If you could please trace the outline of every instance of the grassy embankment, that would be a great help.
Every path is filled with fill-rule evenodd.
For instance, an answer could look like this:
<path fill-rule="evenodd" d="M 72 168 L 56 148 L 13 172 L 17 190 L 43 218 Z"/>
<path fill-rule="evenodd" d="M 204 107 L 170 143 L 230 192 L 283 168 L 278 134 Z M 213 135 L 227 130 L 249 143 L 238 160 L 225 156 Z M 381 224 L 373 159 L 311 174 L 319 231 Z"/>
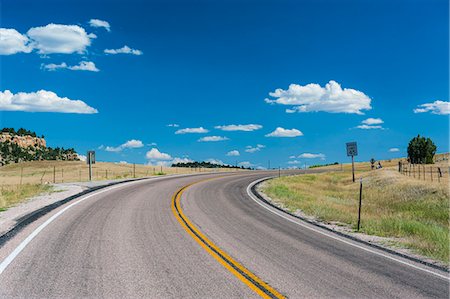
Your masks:
<path fill-rule="evenodd" d="M 77 161 L 34 161 L 7 165 L 0 168 L 0 211 L 24 201 L 29 198 L 45 192 L 51 192 L 52 189 L 49 183 L 83 182 L 88 180 L 88 168 L 85 162 Z M 198 169 L 166 167 L 136 164 L 120 164 L 103 162 L 99 162 L 93 165 L 93 180 L 107 180 L 144 177 L 156 175 L 191 173 L 214 171 L 219 172 L 233 170 L 223 168 L 213 169 Z"/>
<path fill-rule="evenodd" d="M 419 253 L 448 263 L 449 259 L 449 189 L 448 180 L 444 183 L 433 183 L 421 181 L 402 175 L 391 169 L 357 172 L 357 178 L 363 177 L 363 196 L 361 229 L 363 233 L 385 237 L 396 237 L 400 246 L 410 248 Z M 353 183 L 349 171 L 304 175 L 278 178 L 267 182 L 262 190 L 275 201 L 280 203 L 292 212 L 299 210 L 306 214 L 326 222 L 337 222 L 355 229 L 357 222 L 357 217 L 359 193 L 359 182 Z"/>

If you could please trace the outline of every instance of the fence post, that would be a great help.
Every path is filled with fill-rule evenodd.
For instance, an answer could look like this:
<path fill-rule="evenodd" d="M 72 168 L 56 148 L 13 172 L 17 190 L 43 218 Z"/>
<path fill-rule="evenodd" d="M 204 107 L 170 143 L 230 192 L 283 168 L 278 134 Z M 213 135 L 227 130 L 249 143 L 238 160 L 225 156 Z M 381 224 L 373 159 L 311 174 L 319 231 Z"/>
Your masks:
<path fill-rule="evenodd" d="M 53 170 L 53 183 L 56 183 L 56 168 L 54 165 Z"/>
<path fill-rule="evenodd" d="M 61 172 L 61 174 L 62 178 L 61 179 L 63 184 L 64 180 L 64 170 L 62 167 Z"/>
<path fill-rule="evenodd" d="M 20 178 L 20 185 L 22 185 L 23 175 L 23 167 L 21 167 Z"/>
<path fill-rule="evenodd" d="M 357 231 L 361 230 L 360 229 L 361 212 L 362 198 L 362 178 L 360 178 L 360 184 L 359 201 L 358 218 L 357 227 Z"/>
<path fill-rule="evenodd" d="M 433 181 L 433 175 L 432 177 L 433 172 L 433 168 L 434 167 L 430 166 L 430 171 L 431 181 Z"/>

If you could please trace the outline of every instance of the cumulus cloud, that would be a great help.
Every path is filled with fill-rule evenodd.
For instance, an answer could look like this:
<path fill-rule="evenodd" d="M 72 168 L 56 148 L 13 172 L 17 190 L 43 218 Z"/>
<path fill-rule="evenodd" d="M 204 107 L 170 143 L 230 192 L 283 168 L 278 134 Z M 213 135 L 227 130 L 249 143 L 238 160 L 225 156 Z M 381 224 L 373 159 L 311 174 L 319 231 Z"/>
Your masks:
<path fill-rule="evenodd" d="M 377 125 L 382 124 L 385 122 L 380 118 L 367 118 L 367 119 L 362 121 L 361 123 L 363 124 L 370 125 Z"/>
<path fill-rule="evenodd" d="M 177 124 L 168 124 L 167 127 L 172 127 L 177 128 L 180 126 Z"/>
<path fill-rule="evenodd" d="M 259 151 L 264 148 L 265 148 L 265 146 L 261 144 L 257 144 L 257 145 L 253 147 L 254 146 L 247 146 L 245 150 L 245 152 L 252 153 L 258 152 Z"/>
<path fill-rule="evenodd" d="M 90 114 L 98 113 L 97 109 L 91 107 L 81 100 L 72 100 L 66 97 L 61 98 L 55 93 L 50 91 L 42 90 L 35 92 L 28 93 L 24 92 L 13 94 L 10 90 L 6 90 L 3 92 L 0 91 L 0 111 L 13 111 L 36 112 L 52 112 L 67 113 Z"/>
<path fill-rule="evenodd" d="M 297 160 L 291 160 L 286 163 L 293 165 L 296 164 L 301 164 L 301 161 Z"/>
<path fill-rule="evenodd" d="M 242 125 L 238 124 L 240 125 L 231 125 L 215 126 L 216 129 L 219 129 L 225 131 L 253 131 L 258 130 L 262 128 L 262 126 L 257 124 L 252 124 Z"/>
<path fill-rule="evenodd" d="M 85 155 L 79 154 L 78 153 L 76 154 L 78 159 L 81 161 L 85 162 L 87 159 L 87 157 Z"/>
<path fill-rule="evenodd" d="M 220 141 L 229 140 L 229 138 L 221 136 L 208 136 L 198 139 L 199 142 L 215 142 Z"/>
<path fill-rule="evenodd" d="M 117 49 L 105 49 L 103 53 L 115 55 L 118 54 L 125 54 L 138 55 L 142 55 L 143 53 L 141 50 L 133 49 L 125 45 L 121 48 Z"/>
<path fill-rule="evenodd" d="M 151 161 L 165 161 L 172 160 L 172 158 L 170 154 L 160 152 L 157 148 L 152 148 L 151 150 L 146 153 L 146 158 Z"/>
<path fill-rule="evenodd" d="M 285 129 L 281 127 L 277 127 L 274 131 L 270 133 L 265 135 L 267 137 L 294 137 L 303 136 L 303 133 L 297 129 L 293 128 L 294 129 Z"/>
<path fill-rule="evenodd" d="M 323 88 L 318 84 L 313 83 L 305 85 L 291 84 L 287 90 L 278 89 L 268 94 L 275 99 L 270 99 L 266 98 L 264 102 L 271 104 L 279 104 L 293 106 L 285 111 L 288 113 L 301 112 L 318 112 L 341 113 L 364 114 L 363 110 L 371 110 L 371 99 L 362 92 L 354 89 L 342 88 L 340 84 L 335 81 L 331 80 Z"/>
<path fill-rule="evenodd" d="M 25 53 L 29 53 L 32 51 L 32 47 L 29 44 L 29 40 L 27 36 L 21 34 L 16 30 L 14 29 L 0 28 L 0 55 L 10 55 L 22 52 Z"/>
<path fill-rule="evenodd" d="M 226 155 L 227 156 L 240 156 L 240 152 L 237 150 L 231 150 L 233 151 L 229 151 Z"/>
<path fill-rule="evenodd" d="M 210 131 L 201 127 L 197 127 L 199 128 L 188 128 L 180 129 L 175 132 L 175 134 L 182 134 L 199 133 L 207 133 Z"/>
<path fill-rule="evenodd" d="M 422 113 L 431 112 L 432 114 L 443 115 L 449 115 L 450 113 L 450 102 L 449 102 L 437 100 L 432 103 L 427 103 L 419 105 L 418 104 L 418 108 L 414 109 L 414 113 Z"/>
<path fill-rule="evenodd" d="M 119 152 L 125 149 L 140 148 L 144 146 L 144 145 L 141 140 L 137 140 L 133 139 L 128 141 L 116 147 L 106 146 L 104 149 L 109 152 Z"/>
<path fill-rule="evenodd" d="M 86 61 L 81 61 L 78 65 L 70 66 L 69 66 L 64 62 L 60 64 L 56 64 L 50 63 L 52 64 L 42 64 L 42 68 L 49 71 L 54 71 L 60 69 L 65 69 L 77 71 L 87 71 L 98 72 L 99 70 L 96 66 L 94 62 Z"/>
<path fill-rule="evenodd" d="M 374 129 L 382 129 L 384 128 L 380 125 L 359 125 L 355 128 L 367 130 Z"/>
<path fill-rule="evenodd" d="M 186 157 L 184 158 L 179 158 L 178 157 L 174 158 L 171 162 L 171 164 L 182 163 L 187 163 L 194 162 L 194 161 Z"/>
<path fill-rule="evenodd" d="M 254 166 L 255 165 L 248 161 L 244 161 L 237 164 L 240 166 L 242 166 L 246 168 L 250 168 Z"/>
<path fill-rule="evenodd" d="M 391 148 L 390 147 L 389 152 L 398 152 L 401 150 L 398 148 Z"/>
<path fill-rule="evenodd" d="M 320 153 L 316 154 L 312 153 L 303 153 L 299 155 L 298 158 L 312 159 L 319 158 L 322 160 L 325 160 L 326 158 L 326 156 L 324 154 Z"/>
<path fill-rule="evenodd" d="M 207 162 L 208 162 L 212 164 L 220 165 L 224 165 L 226 164 L 222 161 L 218 159 L 211 158 L 204 161 Z"/>
<path fill-rule="evenodd" d="M 58 53 L 63 54 L 80 53 L 85 53 L 87 47 L 91 45 L 91 40 L 97 37 L 93 34 L 88 34 L 85 29 L 77 25 L 48 24 L 48 25 L 40 27 L 34 27 L 28 30 L 27 35 L 31 40 L 30 45 L 41 54 L 49 54 Z"/>
<path fill-rule="evenodd" d="M 101 28 L 105 28 L 109 33 L 110 31 L 110 24 L 106 21 L 101 20 L 97 19 L 92 19 L 89 21 L 89 25 L 92 27 Z"/>

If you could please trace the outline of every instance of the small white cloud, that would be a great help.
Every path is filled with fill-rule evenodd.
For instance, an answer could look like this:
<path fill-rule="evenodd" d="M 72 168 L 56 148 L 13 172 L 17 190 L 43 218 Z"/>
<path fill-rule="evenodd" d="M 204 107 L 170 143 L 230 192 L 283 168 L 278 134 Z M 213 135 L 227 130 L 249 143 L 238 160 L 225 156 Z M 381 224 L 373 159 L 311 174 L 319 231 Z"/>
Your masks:
<path fill-rule="evenodd" d="M 419 105 L 418 104 L 418 108 L 414 109 L 414 113 L 422 113 L 431 112 L 432 114 L 443 115 L 449 115 L 450 113 L 450 102 L 442 101 L 438 100 L 431 103 L 427 103 Z"/>
<path fill-rule="evenodd" d="M 89 25 L 92 27 L 101 28 L 105 28 L 109 33 L 110 31 L 110 24 L 106 21 L 101 20 L 97 19 L 92 19 L 89 21 Z"/>
<path fill-rule="evenodd" d="M 297 160 L 291 160 L 286 163 L 293 165 L 297 164 L 301 164 L 301 161 Z"/>
<path fill-rule="evenodd" d="M 85 61 L 81 61 L 78 65 L 70 66 L 69 66 L 64 62 L 60 64 L 52 64 L 54 63 L 48 64 L 42 64 L 42 68 L 49 71 L 54 71 L 60 69 L 67 69 L 77 71 L 88 71 L 97 72 L 100 70 L 96 67 L 94 62 Z"/>
<path fill-rule="evenodd" d="M 303 136 L 303 133 L 297 129 L 293 128 L 294 129 L 285 129 L 281 127 L 277 127 L 274 131 L 270 133 L 265 135 L 267 137 L 294 137 Z"/>
<path fill-rule="evenodd" d="M 220 136 L 208 136 L 198 139 L 199 142 L 213 142 L 229 140 L 229 138 Z"/>
<path fill-rule="evenodd" d="M 168 124 L 167 127 L 172 127 L 177 128 L 180 126 L 177 124 Z"/>
<path fill-rule="evenodd" d="M 222 161 L 218 159 L 211 158 L 204 161 L 207 162 L 208 162 L 212 164 L 220 165 L 224 165 L 226 164 Z"/>
<path fill-rule="evenodd" d="M 391 148 L 390 147 L 389 152 L 398 152 L 401 150 L 398 148 Z"/>
<path fill-rule="evenodd" d="M 325 160 L 326 158 L 326 156 L 324 154 L 320 153 L 316 154 L 312 153 L 303 153 L 299 155 L 298 158 L 312 159 L 319 158 L 322 160 Z"/>
<path fill-rule="evenodd" d="M 113 152 L 119 152 L 125 149 L 140 148 L 144 146 L 144 145 L 141 140 L 137 140 L 133 139 L 128 141 L 116 147 L 114 147 L 108 146 L 104 148 L 106 150 L 104 151 Z"/>
<path fill-rule="evenodd" d="M 115 164 L 118 164 L 125 165 L 129 163 L 126 161 L 118 161 L 120 162 L 115 162 Z"/>
<path fill-rule="evenodd" d="M 382 124 L 385 122 L 380 118 L 367 118 L 367 119 L 362 121 L 361 123 L 367 125 L 377 125 Z"/>
<path fill-rule="evenodd" d="M 359 125 L 355 128 L 367 130 L 374 129 L 383 129 L 383 127 L 379 125 L 372 125 L 374 126 L 368 125 Z"/>
<path fill-rule="evenodd" d="M 237 150 L 231 150 L 233 151 L 229 151 L 226 155 L 227 156 L 240 156 L 240 152 Z"/>
<path fill-rule="evenodd" d="M 157 148 L 152 148 L 151 150 L 146 153 L 146 158 L 151 161 L 163 161 L 172 160 L 172 158 L 169 154 L 160 152 Z"/>
<path fill-rule="evenodd" d="M 59 53 L 61 54 L 82 53 L 86 52 L 86 48 L 91 45 L 91 40 L 97 37 L 93 34 L 88 34 L 85 29 L 77 25 L 48 24 L 48 25 L 40 27 L 34 27 L 28 30 L 27 34 L 31 41 L 30 45 L 41 54 L 48 54 Z"/>
<path fill-rule="evenodd" d="M 127 54 L 138 55 L 142 55 L 143 53 L 141 50 L 133 49 L 125 45 L 121 48 L 117 49 L 105 49 L 103 53 L 115 55 L 118 54 Z"/>
<path fill-rule="evenodd" d="M 257 144 L 257 145 L 253 147 L 251 146 L 247 146 L 245 150 L 245 152 L 252 153 L 258 152 L 259 151 L 264 148 L 265 148 L 265 146 L 260 144 Z"/>
<path fill-rule="evenodd" d="M 0 91 L 0 111 L 14 111 L 37 112 L 52 112 L 67 113 L 90 114 L 98 113 L 97 109 L 91 107 L 81 100 L 72 100 L 66 97 L 62 98 L 53 92 L 44 90 L 29 93 L 21 92 L 14 94 L 8 89 L 3 92 Z"/>
<path fill-rule="evenodd" d="M 250 124 L 246 125 L 229 125 L 219 126 L 215 126 L 216 129 L 219 129 L 225 131 L 253 131 L 258 130 L 262 128 L 262 126 L 257 124 Z"/>
<path fill-rule="evenodd" d="M 78 153 L 76 154 L 78 159 L 81 161 L 85 162 L 87 158 L 85 155 L 79 154 Z"/>
<path fill-rule="evenodd" d="M 29 40 L 27 36 L 21 34 L 16 30 L 14 29 L 0 28 L 0 55 L 10 55 L 23 52 L 24 53 L 29 53 L 32 51 L 32 47 L 29 44 Z"/>
<path fill-rule="evenodd" d="M 171 162 L 171 164 L 182 163 L 187 163 L 194 162 L 194 161 L 188 158 L 179 158 L 178 157 L 174 158 Z"/>
<path fill-rule="evenodd" d="M 237 164 L 240 166 L 242 166 L 246 168 L 250 168 L 254 166 L 255 165 L 248 161 L 244 161 Z"/>
<path fill-rule="evenodd" d="M 175 134 L 182 134 L 199 133 L 206 133 L 210 132 L 208 130 L 203 128 L 204 127 L 200 127 L 196 128 L 188 128 L 180 129 L 175 132 Z"/>
<path fill-rule="evenodd" d="M 265 99 L 265 103 L 274 104 L 289 105 L 293 107 L 286 110 L 287 113 L 302 112 L 318 112 L 320 111 L 332 113 L 346 113 L 363 114 L 363 110 L 371 110 L 371 99 L 362 92 L 354 89 L 342 88 L 340 84 L 335 81 L 331 80 L 323 88 L 318 84 L 311 83 L 304 86 L 296 84 L 291 84 L 287 90 L 277 89 L 273 92 L 269 93 L 270 96 L 277 99 Z"/>
<path fill-rule="evenodd" d="M 289 159 L 295 159 L 297 157 L 294 155 L 290 156 L 289 155 Z"/>

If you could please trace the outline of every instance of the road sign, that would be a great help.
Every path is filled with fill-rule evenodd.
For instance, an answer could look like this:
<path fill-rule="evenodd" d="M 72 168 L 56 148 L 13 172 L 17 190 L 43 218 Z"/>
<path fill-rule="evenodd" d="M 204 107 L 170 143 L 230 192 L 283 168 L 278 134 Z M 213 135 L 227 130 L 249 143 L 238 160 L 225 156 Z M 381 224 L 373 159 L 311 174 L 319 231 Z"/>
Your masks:
<path fill-rule="evenodd" d="M 356 142 L 348 142 L 350 143 L 346 143 L 347 152 L 347 156 L 356 156 L 358 155 L 357 144 Z"/>
<path fill-rule="evenodd" d="M 88 165 L 91 164 L 95 164 L 95 151 L 88 151 L 86 157 L 86 162 Z"/>

